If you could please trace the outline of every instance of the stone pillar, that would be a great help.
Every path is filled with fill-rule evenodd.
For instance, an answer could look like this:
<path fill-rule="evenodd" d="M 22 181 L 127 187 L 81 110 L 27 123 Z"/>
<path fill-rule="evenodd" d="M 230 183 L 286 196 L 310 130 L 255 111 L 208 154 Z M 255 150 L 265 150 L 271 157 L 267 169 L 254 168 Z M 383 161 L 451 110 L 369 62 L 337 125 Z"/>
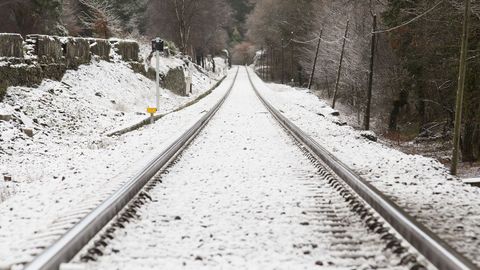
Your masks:
<path fill-rule="evenodd" d="M 98 39 L 90 38 L 89 40 L 88 38 L 90 45 L 90 50 L 91 54 L 98 56 L 101 59 L 106 61 L 110 60 L 110 57 L 111 45 L 109 41 L 105 39 Z"/>
<path fill-rule="evenodd" d="M 80 65 L 89 63 L 91 59 L 90 50 L 90 44 L 88 40 L 83 38 L 74 38 L 68 37 L 70 38 L 62 38 L 64 50 L 64 54 L 67 68 L 76 68 Z"/>
<path fill-rule="evenodd" d="M 123 61 L 138 61 L 139 59 L 139 46 L 137 42 L 128 40 L 124 40 L 110 39 L 110 42 L 112 45 L 117 54 L 121 56 Z"/>
<path fill-rule="evenodd" d="M 23 58 L 24 55 L 23 50 L 23 39 L 21 35 L 20 34 L 0 33 L 0 57 L 6 57 Z"/>
<path fill-rule="evenodd" d="M 55 63 L 60 63 L 63 57 L 63 53 L 62 42 L 57 37 L 44 35 L 27 35 L 27 44 L 33 47 L 33 52 L 38 58 L 38 62 L 42 64 Z"/>

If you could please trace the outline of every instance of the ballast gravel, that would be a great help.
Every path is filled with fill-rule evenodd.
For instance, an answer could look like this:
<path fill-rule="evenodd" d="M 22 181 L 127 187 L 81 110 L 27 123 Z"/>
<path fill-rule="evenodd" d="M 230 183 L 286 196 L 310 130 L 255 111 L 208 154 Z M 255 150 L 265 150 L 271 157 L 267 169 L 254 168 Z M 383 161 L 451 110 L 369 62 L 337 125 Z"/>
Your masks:
<path fill-rule="evenodd" d="M 231 95 L 206 127 L 180 157 L 178 161 L 161 176 L 161 182 L 148 193 L 153 199 L 138 211 L 139 218 L 124 224 L 126 228 L 116 230 L 114 238 L 104 250 L 104 256 L 96 257 L 97 261 L 84 265 L 86 269 L 152 269 L 160 267 L 164 269 L 380 269 L 403 269 L 398 266 L 399 258 L 395 255 L 383 250 L 384 244 L 378 235 L 368 231 L 357 214 L 349 210 L 346 202 L 317 172 L 316 168 L 266 110 L 255 95 L 249 83 L 245 69 L 241 69 Z"/>
<path fill-rule="evenodd" d="M 342 125 L 341 117 L 334 116 L 335 112 L 325 101 L 319 99 L 307 89 L 296 89 L 288 86 L 275 84 L 265 84 L 254 74 L 253 81 L 265 98 L 288 118 L 334 155 L 385 194 L 419 221 L 468 258 L 480 266 L 480 257 L 478 253 L 480 246 L 480 189 L 463 183 L 458 178 L 450 176 L 447 168 L 436 160 L 423 156 L 406 154 L 387 146 L 381 142 L 373 142 L 362 136 L 362 131 L 355 130 L 349 126 Z"/>

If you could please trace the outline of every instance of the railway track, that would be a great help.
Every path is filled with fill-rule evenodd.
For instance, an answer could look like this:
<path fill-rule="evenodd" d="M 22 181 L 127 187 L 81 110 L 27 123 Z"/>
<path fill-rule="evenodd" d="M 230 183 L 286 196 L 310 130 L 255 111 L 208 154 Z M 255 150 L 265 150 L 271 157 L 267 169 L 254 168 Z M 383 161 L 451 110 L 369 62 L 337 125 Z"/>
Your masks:
<path fill-rule="evenodd" d="M 372 208 L 378 214 L 404 239 L 423 255 L 432 264 L 439 269 L 480 269 L 474 263 L 470 261 L 451 247 L 427 228 L 421 224 L 417 222 L 397 205 L 373 186 L 359 176 L 352 170 L 324 148 L 273 107 L 260 93 L 254 84 L 249 73 L 249 80 L 257 95 L 270 112 L 278 121 L 298 142 L 302 144 L 309 153 L 318 161 L 323 163 L 343 182 L 338 185 L 345 184 L 350 189 Z M 349 194 L 345 196 L 349 199 Z"/>
<path fill-rule="evenodd" d="M 171 163 L 175 158 L 202 129 L 218 110 L 225 101 L 230 93 L 236 80 L 238 73 L 238 68 L 232 83 L 224 96 L 217 102 L 213 108 L 202 117 L 188 130 L 168 147 L 164 152 L 159 155 L 134 176 L 123 186 L 99 205 L 52 245 L 46 249 L 32 261 L 25 266 L 25 269 L 58 269 L 61 263 L 67 262 L 73 258 L 101 229 L 120 213 L 125 206 L 136 197 L 144 186 L 160 171 Z M 146 196 L 142 194 L 139 196 Z"/>
<path fill-rule="evenodd" d="M 308 226 L 309 230 L 299 242 L 286 249 L 307 266 L 311 266 L 312 256 L 320 256 L 322 260 L 312 260 L 317 266 L 327 265 L 353 268 L 381 263 L 379 268 L 392 269 L 398 267 L 402 269 L 409 268 L 420 269 L 430 267 L 430 263 L 439 269 L 478 269 L 475 265 L 454 250 L 422 225 L 418 223 L 387 198 L 348 168 L 287 119 L 264 99 L 255 86 L 247 70 L 248 79 L 257 96 L 271 114 L 294 139 L 303 152 L 297 159 L 302 160 L 301 156 L 310 161 L 300 173 L 290 170 L 284 172 L 296 181 L 280 183 L 279 189 L 289 190 L 291 198 L 284 194 L 277 198 L 277 204 L 289 199 L 293 201 L 299 196 L 305 196 L 300 212 L 294 214 L 282 212 L 275 220 L 279 220 L 277 226 L 286 226 L 294 231 Z M 141 216 L 139 204 L 152 198 L 160 198 L 166 194 L 164 190 L 155 188 L 156 184 L 182 173 L 169 166 L 175 163 L 185 166 L 179 156 L 214 116 L 225 101 L 234 87 L 239 71 L 238 69 L 235 78 L 224 97 L 206 114 L 163 153 L 154 160 L 124 186 L 87 215 L 69 231 L 26 266 L 25 269 L 58 269 L 61 263 L 68 262 L 80 252 L 80 260 L 93 260 L 105 253 L 101 248 L 108 245 L 108 238 L 112 238 L 112 227 L 123 228 L 130 217 Z M 253 212 L 239 201 L 237 206 L 252 214 L 253 219 L 263 222 L 265 209 Z M 172 201 L 157 199 L 159 203 L 152 207 L 153 211 L 163 205 L 175 207 L 174 197 Z M 139 239 L 146 238 L 139 244 L 145 244 L 151 237 L 148 232 L 135 236 Z M 270 202 L 262 200 L 255 203 L 274 207 L 275 197 Z M 256 182 L 245 182 L 244 185 L 252 185 L 251 194 L 263 186 L 256 187 Z M 163 224 L 165 217 L 154 217 L 154 224 Z M 193 193 L 198 192 L 198 200 L 205 191 L 201 185 Z M 216 187 L 226 188 L 223 182 L 208 182 Z M 177 192 L 182 192 L 183 186 L 172 185 L 172 189 Z M 258 238 L 263 239 L 263 235 L 259 234 L 252 238 L 246 237 L 246 240 L 254 241 Z M 237 214 L 229 211 L 222 213 L 219 208 L 219 213 L 225 216 Z M 267 236 L 264 243 L 278 244 Z M 226 203 L 233 198 L 227 197 L 218 197 Z M 330 244 L 314 242 L 317 237 Z M 207 212 L 215 211 L 215 206 L 209 205 Z M 286 168 L 297 166 L 288 162 L 284 164 Z M 191 229 L 187 223 L 183 231 Z M 322 253 L 329 254 L 332 258 L 326 258 Z M 301 221 L 292 225 L 291 220 Z M 166 255 L 173 251 L 165 249 Z M 221 194 L 221 190 L 216 190 L 215 194 Z M 181 244 L 185 245 L 183 235 Z M 143 190 L 146 185 L 148 193 Z M 265 262 L 258 261 L 259 266 Z M 277 153 L 277 156 L 287 153 Z M 269 217 L 271 224 L 273 218 Z"/>

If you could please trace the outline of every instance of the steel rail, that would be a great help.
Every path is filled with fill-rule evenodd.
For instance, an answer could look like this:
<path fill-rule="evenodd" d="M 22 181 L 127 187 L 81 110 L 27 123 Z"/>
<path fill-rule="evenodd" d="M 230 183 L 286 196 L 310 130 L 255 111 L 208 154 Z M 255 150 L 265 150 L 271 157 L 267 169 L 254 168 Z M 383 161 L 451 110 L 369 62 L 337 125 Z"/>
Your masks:
<path fill-rule="evenodd" d="M 160 154 L 151 161 L 140 171 L 134 176 L 123 186 L 99 205 L 52 245 L 45 250 L 24 268 L 26 270 L 49 269 L 58 269 L 61 263 L 68 262 L 107 224 L 130 202 L 153 177 L 163 168 L 169 164 L 202 129 L 214 115 L 228 97 L 235 83 L 239 71 L 238 67 L 234 78 L 226 93 L 215 105 L 215 106 Z"/>
<path fill-rule="evenodd" d="M 333 171 L 381 216 L 406 240 L 437 268 L 441 270 L 463 269 L 478 270 L 480 268 L 450 246 L 431 231 L 417 221 L 376 188 L 361 177 L 298 127 L 271 105 L 260 93 L 254 84 L 247 67 L 248 78 L 257 96 L 277 121 L 315 156 L 329 167 Z"/>

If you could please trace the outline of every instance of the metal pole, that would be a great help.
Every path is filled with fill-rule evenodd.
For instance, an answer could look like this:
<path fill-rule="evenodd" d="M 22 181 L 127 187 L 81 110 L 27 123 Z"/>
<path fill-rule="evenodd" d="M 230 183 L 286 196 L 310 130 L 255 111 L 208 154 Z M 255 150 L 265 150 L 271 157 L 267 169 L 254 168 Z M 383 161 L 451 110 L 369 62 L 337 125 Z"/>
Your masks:
<path fill-rule="evenodd" d="M 290 76 L 289 80 L 292 81 L 293 84 L 294 80 L 294 76 L 295 78 L 294 73 L 294 44 L 292 41 L 291 45 L 290 49 L 291 49 L 290 69 Z"/>
<path fill-rule="evenodd" d="M 365 115 L 364 122 L 365 126 L 365 130 L 369 130 L 370 128 L 370 118 L 371 110 L 372 90 L 373 82 L 374 60 L 375 52 L 376 40 L 376 36 L 375 32 L 376 32 L 377 17 L 375 14 L 373 17 L 373 22 L 371 42 L 370 66 L 369 75 L 368 89 L 367 96 L 367 101 Z"/>
<path fill-rule="evenodd" d="M 318 56 L 320 46 L 321 42 L 322 35 L 323 33 L 323 28 L 320 33 L 318 42 L 316 50 L 316 52 L 313 64 L 312 71 L 310 75 L 310 79 L 308 85 L 308 89 L 311 89 L 315 72 Z"/>
<path fill-rule="evenodd" d="M 157 51 L 155 52 L 156 56 L 156 93 L 156 107 L 157 111 L 159 111 L 160 101 L 160 92 L 159 81 L 160 77 L 159 74 L 160 62 L 159 51 Z"/>
<path fill-rule="evenodd" d="M 458 80 L 458 87 L 456 101 L 455 119 L 455 123 L 453 143 L 453 150 L 451 170 L 452 176 L 457 174 L 458 161 L 459 155 L 460 133 L 461 133 L 462 118 L 463 100 L 465 83 L 466 71 L 467 61 L 466 63 L 468 45 L 469 31 L 470 8 L 471 0 L 465 0 L 465 7 L 463 27 L 462 40 L 461 50 L 459 71 Z"/>
<path fill-rule="evenodd" d="M 349 21 L 347 21 L 347 23 L 345 33 L 344 35 L 342 48 L 339 65 L 337 76 L 334 93 L 333 92 L 333 97 L 332 108 L 335 108 L 335 106 L 337 95 L 338 89 L 341 73 L 342 66 L 344 55 L 345 46 L 348 33 L 349 23 Z"/>

